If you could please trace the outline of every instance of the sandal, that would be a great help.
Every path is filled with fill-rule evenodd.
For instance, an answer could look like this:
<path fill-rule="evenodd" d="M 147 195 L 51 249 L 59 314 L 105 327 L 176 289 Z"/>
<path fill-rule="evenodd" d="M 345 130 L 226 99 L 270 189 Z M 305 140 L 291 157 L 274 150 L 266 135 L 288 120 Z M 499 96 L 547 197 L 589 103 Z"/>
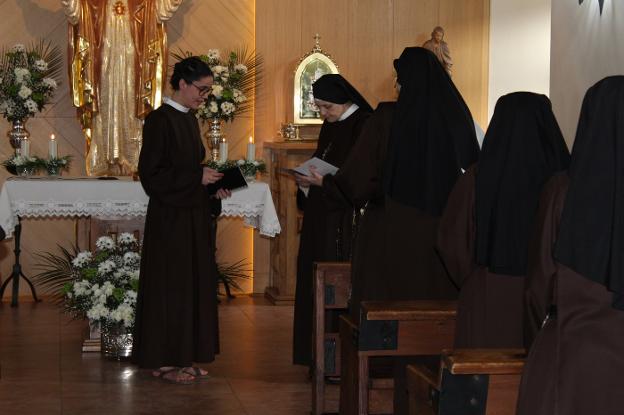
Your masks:
<path fill-rule="evenodd" d="M 159 378 L 170 383 L 185 385 L 195 383 L 196 378 L 192 374 L 187 372 L 182 369 L 175 367 L 163 369 L 153 372 L 158 374 L 154 376 Z"/>
<path fill-rule="evenodd" d="M 206 379 L 211 377 L 209 373 L 204 370 L 202 373 L 202 369 L 196 366 L 191 366 L 193 367 L 185 367 L 181 369 L 181 371 L 194 377 L 198 379 Z"/>
<path fill-rule="evenodd" d="M 154 370 L 152 372 L 152 376 L 155 377 L 159 378 L 165 375 L 165 374 L 178 369 L 177 367 L 171 366 L 165 366 L 163 367 L 158 368 L 160 369 Z"/>

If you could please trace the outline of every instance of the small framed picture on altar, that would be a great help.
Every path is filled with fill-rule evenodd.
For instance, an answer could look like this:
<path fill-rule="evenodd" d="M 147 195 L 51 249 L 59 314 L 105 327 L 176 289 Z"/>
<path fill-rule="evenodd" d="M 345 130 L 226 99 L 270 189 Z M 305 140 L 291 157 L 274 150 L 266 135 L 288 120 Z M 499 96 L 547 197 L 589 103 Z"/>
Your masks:
<path fill-rule="evenodd" d="M 338 68 L 329 55 L 325 54 L 320 47 L 319 41 L 320 37 L 315 35 L 316 44 L 312 51 L 302 57 L 295 71 L 294 80 L 294 124 L 322 124 L 322 120 L 318 109 L 314 102 L 314 99 L 312 86 L 317 79 L 326 74 L 339 74 Z"/>

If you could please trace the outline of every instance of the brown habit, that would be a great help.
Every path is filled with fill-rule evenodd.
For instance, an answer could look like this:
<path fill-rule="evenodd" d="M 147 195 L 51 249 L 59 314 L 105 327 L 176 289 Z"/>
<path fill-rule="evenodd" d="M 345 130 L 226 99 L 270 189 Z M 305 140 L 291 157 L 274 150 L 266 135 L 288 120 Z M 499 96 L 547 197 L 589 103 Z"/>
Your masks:
<path fill-rule="evenodd" d="M 216 270 L 214 258 L 214 242 L 211 235 L 211 203 L 219 203 L 211 200 L 206 188 L 201 184 L 202 172 L 201 163 L 205 154 L 197 121 L 193 113 L 183 113 L 166 104 L 151 113 L 146 120 L 143 132 L 144 141 L 139 160 L 139 172 L 143 188 L 150 197 L 145 226 L 132 359 L 141 367 L 154 368 L 165 366 L 188 367 L 194 362 L 212 362 L 219 346 L 216 289 Z"/>
<path fill-rule="evenodd" d="M 566 174 L 555 175 L 545 186 L 536 219 L 537 231 L 529 253 L 530 265 L 527 280 L 526 303 L 528 344 L 533 340 L 523 375 L 518 406 L 518 415 L 581 415 L 590 414 L 611 415 L 622 414 L 624 406 L 624 395 L 618 391 L 624 371 L 624 311 L 613 308 L 613 293 L 608 291 L 603 285 L 596 283 L 554 260 L 552 249 L 559 233 L 560 221 L 570 180 Z M 556 306 L 556 313 L 551 312 L 551 305 Z M 539 330 L 547 316 L 544 326 Z"/>
<path fill-rule="evenodd" d="M 382 186 L 382 175 L 396 103 L 380 103 L 366 124 L 363 132 L 346 161 L 335 177 L 330 176 L 324 177 L 323 188 L 336 201 L 342 194 L 358 209 L 364 207 L 364 212 L 359 223 L 352 264 L 352 289 L 350 311 L 355 320 L 359 319 L 360 302 L 364 300 L 395 300 L 456 298 L 456 291 L 449 281 L 434 248 L 437 225 L 437 219 L 414 208 L 393 201 L 385 196 Z"/>
<path fill-rule="evenodd" d="M 312 361 L 312 346 L 313 278 L 312 267 L 314 261 L 346 261 L 350 260 L 351 238 L 352 207 L 331 201 L 320 187 L 312 186 L 305 201 L 303 222 L 297 264 L 297 278 L 295 302 L 293 345 L 293 360 L 294 364 L 310 365 Z M 320 132 L 318 146 L 313 156 L 320 158 L 337 167 L 341 167 L 350 151 L 361 130 L 368 113 L 360 109 L 344 120 L 331 123 L 325 122 Z"/>
<path fill-rule="evenodd" d="M 440 221 L 437 246 L 450 277 L 460 289 L 454 347 L 459 348 L 523 348 L 523 299 L 524 277 L 492 273 L 484 266 L 477 265 L 475 259 L 475 177 L 477 165 L 468 169 L 464 175 L 460 177 L 450 195 L 443 215 Z"/>

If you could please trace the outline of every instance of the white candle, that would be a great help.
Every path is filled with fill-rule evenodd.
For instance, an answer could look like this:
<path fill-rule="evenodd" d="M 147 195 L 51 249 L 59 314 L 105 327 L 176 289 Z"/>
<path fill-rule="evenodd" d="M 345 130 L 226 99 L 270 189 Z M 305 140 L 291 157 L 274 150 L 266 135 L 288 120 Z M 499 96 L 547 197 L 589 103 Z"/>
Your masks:
<path fill-rule="evenodd" d="M 255 145 L 253 141 L 253 137 L 250 136 L 249 138 L 249 142 L 247 145 L 247 153 L 246 160 L 249 161 L 254 161 L 255 159 Z"/>
<path fill-rule="evenodd" d="M 222 139 L 219 148 L 220 162 L 223 163 L 227 161 L 228 157 L 228 143 L 224 140 L 226 139 Z"/>
<path fill-rule="evenodd" d="M 58 147 L 56 139 L 54 134 L 50 134 L 49 149 L 49 158 L 52 159 L 56 159 L 58 156 Z"/>
<path fill-rule="evenodd" d="M 30 144 L 28 140 L 27 139 L 23 139 L 21 142 L 20 147 L 20 151 L 22 156 L 27 157 L 29 157 L 30 153 L 29 151 L 30 147 Z"/>

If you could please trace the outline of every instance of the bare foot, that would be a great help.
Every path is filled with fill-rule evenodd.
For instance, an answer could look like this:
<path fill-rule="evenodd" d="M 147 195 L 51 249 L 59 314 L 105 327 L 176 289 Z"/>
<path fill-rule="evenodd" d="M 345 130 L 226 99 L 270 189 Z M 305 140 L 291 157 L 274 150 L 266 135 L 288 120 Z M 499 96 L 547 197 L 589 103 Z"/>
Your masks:
<path fill-rule="evenodd" d="M 204 370 L 197 366 L 193 366 L 191 367 L 185 367 L 180 370 L 183 372 L 189 374 L 196 377 L 208 377 L 209 375 L 208 371 Z"/>
<path fill-rule="evenodd" d="M 186 372 L 182 369 L 178 369 L 167 372 L 163 372 L 165 373 L 160 377 L 169 382 L 177 384 L 192 384 L 196 379 L 196 377 Z"/>
<path fill-rule="evenodd" d="M 167 373 L 172 371 L 178 369 L 177 367 L 170 366 L 166 366 L 164 367 L 160 367 L 158 370 L 152 371 L 152 376 L 157 377 L 162 377 Z"/>

